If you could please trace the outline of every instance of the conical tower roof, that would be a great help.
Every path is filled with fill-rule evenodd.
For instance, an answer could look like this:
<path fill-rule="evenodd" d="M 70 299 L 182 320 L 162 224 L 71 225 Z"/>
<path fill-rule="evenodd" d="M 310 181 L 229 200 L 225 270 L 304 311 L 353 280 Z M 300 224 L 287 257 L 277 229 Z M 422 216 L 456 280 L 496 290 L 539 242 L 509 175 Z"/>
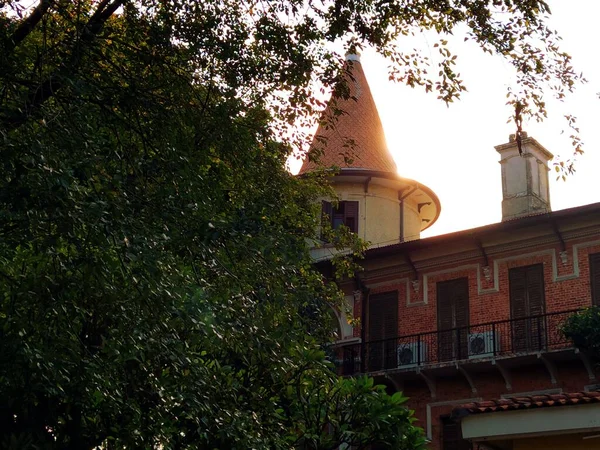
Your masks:
<path fill-rule="evenodd" d="M 345 68 L 348 72 L 348 84 L 350 96 L 348 99 L 333 96 L 323 114 L 323 118 L 311 145 L 311 150 L 316 147 L 324 149 L 319 162 L 325 167 L 336 166 L 342 168 L 363 169 L 377 171 L 397 173 L 397 167 L 388 149 L 381 121 L 358 55 L 348 55 Z M 314 170 L 319 166 L 306 157 L 299 174 Z M 345 155 L 353 160 L 349 165 L 345 162 Z M 335 110 L 341 110 L 342 114 L 335 119 Z M 349 142 L 353 142 L 353 146 L 348 146 Z"/>

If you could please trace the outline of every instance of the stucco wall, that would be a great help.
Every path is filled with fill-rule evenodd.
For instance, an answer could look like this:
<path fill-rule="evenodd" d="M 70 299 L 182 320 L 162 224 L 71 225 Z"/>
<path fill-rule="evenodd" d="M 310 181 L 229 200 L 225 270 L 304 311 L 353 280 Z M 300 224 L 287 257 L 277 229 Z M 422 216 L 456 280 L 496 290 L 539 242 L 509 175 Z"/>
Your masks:
<path fill-rule="evenodd" d="M 388 245 L 400 242 L 400 204 L 397 190 L 389 187 L 379 185 L 372 181 L 368 186 L 367 192 L 365 192 L 365 185 L 358 183 L 344 183 L 338 182 L 334 185 L 340 201 L 359 201 L 359 208 L 358 235 L 375 246 Z M 417 205 L 409 198 L 404 203 L 404 234 L 405 240 L 418 239 L 422 225 L 421 218 L 417 210 Z"/>

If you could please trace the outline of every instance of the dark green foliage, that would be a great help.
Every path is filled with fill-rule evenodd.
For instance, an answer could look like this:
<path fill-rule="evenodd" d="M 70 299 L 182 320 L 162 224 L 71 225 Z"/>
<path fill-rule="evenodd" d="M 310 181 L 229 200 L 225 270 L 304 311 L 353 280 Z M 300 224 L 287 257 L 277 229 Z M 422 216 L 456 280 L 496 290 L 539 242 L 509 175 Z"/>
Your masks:
<path fill-rule="evenodd" d="M 600 362 L 600 307 L 596 306 L 592 306 L 569 317 L 562 326 L 562 332 L 567 338 L 572 340 L 577 347 L 587 352 L 596 362 Z"/>
<path fill-rule="evenodd" d="M 22 43 L 3 39 L 0 219 L 0 448 L 224 448 L 327 448 L 346 442 L 366 443 L 389 434 L 395 448 L 416 448 L 421 439 L 405 407 L 365 381 L 338 380 L 320 348 L 330 337 L 329 309 L 340 302 L 336 287 L 324 284 L 310 261 L 306 239 L 313 237 L 319 218 L 315 200 L 328 191 L 312 180 L 292 177 L 284 168 L 289 148 L 274 142 L 265 105 L 240 98 L 224 83 L 205 84 L 189 49 L 175 45 L 167 18 L 146 16 L 128 8 L 122 16 L 98 15 L 88 3 L 56 2 Z M 312 403 L 315 395 L 336 396 L 336 415 L 321 416 L 322 405 Z M 332 437 L 323 432 L 324 420 L 337 423 L 356 434 Z M 367 402 L 380 417 L 350 416 L 356 402 Z M 18 26 L 14 17 L 6 16 L 8 35 Z"/>

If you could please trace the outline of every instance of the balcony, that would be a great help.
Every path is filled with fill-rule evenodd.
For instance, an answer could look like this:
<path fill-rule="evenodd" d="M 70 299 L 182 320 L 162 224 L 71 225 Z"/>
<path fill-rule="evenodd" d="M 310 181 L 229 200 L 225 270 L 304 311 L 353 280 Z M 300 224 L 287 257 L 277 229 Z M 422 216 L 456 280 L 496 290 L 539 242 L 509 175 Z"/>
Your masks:
<path fill-rule="evenodd" d="M 442 369 L 446 367 L 458 367 L 457 364 L 468 366 L 481 363 L 523 358 L 533 356 L 539 358 L 544 355 L 574 349 L 574 345 L 561 334 L 560 328 L 565 319 L 578 310 L 569 310 L 500 321 L 477 324 L 452 329 L 400 336 L 389 339 L 339 346 L 336 350 L 336 362 L 340 375 L 351 375 L 359 373 L 398 372 L 417 372 L 423 370 Z"/>

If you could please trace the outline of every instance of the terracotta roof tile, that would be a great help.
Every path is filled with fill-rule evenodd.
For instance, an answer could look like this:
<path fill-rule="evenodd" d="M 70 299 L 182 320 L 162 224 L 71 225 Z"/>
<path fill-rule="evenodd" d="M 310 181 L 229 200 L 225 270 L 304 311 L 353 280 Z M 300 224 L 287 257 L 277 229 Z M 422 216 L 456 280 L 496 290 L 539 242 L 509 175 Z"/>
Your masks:
<path fill-rule="evenodd" d="M 467 415 L 496 412 L 561 406 L 596 403 L 600 403 L 600 392 L 578 392 L 574 393 L 553 394 L 519 397 L 514 397 L 502 399 L 470 403 L 464 404 L 454 409 L 453 416 L 459 418 Z"/>
<path fill-rule="evenodd" d="M 353 60 L 346 63 L 346 68 L 351 75 L 349 81 L 350 99 L 345 99 L 333 97 L 323 114 L 323 118 L 311 145 L 311 149 L 323 147 L 323 153 L 320 158 L 320 162 L 324 167 L 337 166 L 341 168 L 349 167 L 397 173 L 397 167 L 388 149 L 381 121 L 360 61 Z M 302 173 L 313 170 L 318 166 L 306 158 L 300 171 Z M 348 155 L 353 160 L 350 165 L 346 163 L 344 155 Z M 335 110 L 342 110 L 342 114 L 335 118 Z M 348 143 L 352 142 L 353 146 L 349 148 Z"/>

